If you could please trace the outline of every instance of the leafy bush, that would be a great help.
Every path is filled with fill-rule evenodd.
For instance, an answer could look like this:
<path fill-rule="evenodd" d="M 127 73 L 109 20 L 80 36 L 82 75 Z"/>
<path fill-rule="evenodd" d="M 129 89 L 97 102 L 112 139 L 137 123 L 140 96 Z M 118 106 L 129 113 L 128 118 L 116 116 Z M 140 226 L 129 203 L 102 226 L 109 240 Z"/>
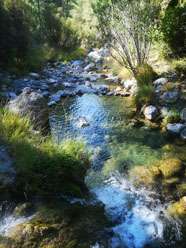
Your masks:
<path fill-rule="evenodd" d="M 85 189 L 84 178 L 89 165 L 89 155 L 85 146 L 80 140 L 67 140 L 57 146 L 51 137 L 44 137 L 37 133 L 35 133 L 29 122 L 29 120 L 10 113 L 5 110 L 1 109 L 0 118 L 0 128 L 1 132 L 0 137 L 6 142 L 10 144 L 17 163 L 18 180 L 15 188 L 21 192 L 47 191 L 58 192 L 62 191 L 67 194 L 75 194 L 79 197 L 82 189 Z M 75 189 L 75 192 L 72 190 Z"/>
<path fill-rule="evenodd" d="M 144 65 L 140 65 L 137 67 L 135 77 L 137 81 L 138 87 L 148 86 L 152 85 L 152 83 L 155 78 L 156 74 L 153 70 L 151 66 L 147 64 L 142 64 Z"/>
<path fill-rule="evenodd" d="M 161 30 L 163 34 L 163 38 L 164 40 L 169 46 L 175 54 L 181 55 L 185 54 L 186 50 L 186 31 L 185 27 L 186 19 L 186 5 L 185 1 L 179 0 L 171 0 L 171 1 L 168 6 L 162 19 L 161 28 Z"/>

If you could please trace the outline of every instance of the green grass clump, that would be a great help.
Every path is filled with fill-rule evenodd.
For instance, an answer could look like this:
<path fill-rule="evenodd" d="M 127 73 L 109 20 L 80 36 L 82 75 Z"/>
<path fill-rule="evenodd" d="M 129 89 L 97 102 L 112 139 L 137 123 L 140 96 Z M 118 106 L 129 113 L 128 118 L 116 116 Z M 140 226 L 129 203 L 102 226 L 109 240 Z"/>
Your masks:
<path fill-rule="evenodd" d="M 180 116 L 180 112 L 176 109 L 171 109 L 168 113 L 162 116 L 163 118 L 162 126 L 166 128 L 167 124 L 170 123 L 175 123 L 179 122 L 181 117 Z"/>
<path fill-rule="evenodd" d="M 152 85 L 152 83 L 156 75 L 156 74 L 153 70 L 151 66 L 147 64 L 142 64 L 141 66 L 140 64 L 136 70 L 136 72 L 135 79 L 136 77 L 138 87 L 148 86 Z"/>
<path fill-rule="evenodd" d="M 0 138 L 9 144 L 16 159 L 16 169 L 18 177 L 16 190 L 17 188 L 21 192 L 27 192 L 44 191 L 61 192 L 79 197 L 82 196 L 82 189 L 85 189 L 84 180 L 86 172 L 89 167 L 89 154 L 85 145 L 81 140 L 64 140 L 61 144 L 57 145 L 51 137 L 43 137 L 39 133 L 34 131 L 33 128 L 28 119 L 10 113 L 3 109 L 1 109 L 0 116 L 0 129 L 1 131 Z"/>
<path fill-rule="evenodd" d="M 152 85 L 144 85 L 144 86 L 139 87 L 133 100 L 133 101 L 135 105 L 137 110 L 139 110 L 143 105 L 148 104 L 150 103 L 152 96 L 153 92 L 154 94 L 155 87 Z"/>

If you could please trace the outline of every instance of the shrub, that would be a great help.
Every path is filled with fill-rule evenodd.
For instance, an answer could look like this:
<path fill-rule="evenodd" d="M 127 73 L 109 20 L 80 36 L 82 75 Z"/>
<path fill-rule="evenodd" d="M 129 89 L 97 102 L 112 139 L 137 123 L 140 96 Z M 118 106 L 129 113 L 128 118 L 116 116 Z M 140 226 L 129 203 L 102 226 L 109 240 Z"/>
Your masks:
<path fill-rule="evenodd" d="M 161 30 L 163 34 L 163 38 L 164 40 L 169 46 L 175 54 L 181 55 L 185 54 L 186 50 L 186 32 L 185 28 L 186 18 L 186 4 L 184 1 L 180 0 L 171 0 L 166 10 L 161 22 Z"/>
<path fill-rule="evenodd" d="M 152 85 L 152 83 L 156 76 L 156 74 L 153 70 L 151 66 L 147 64 L 142 64 L 144 65 L 139 65 L 136 70 L 135 79 L 136 77 L 138 87 L 148 86 Z"/>

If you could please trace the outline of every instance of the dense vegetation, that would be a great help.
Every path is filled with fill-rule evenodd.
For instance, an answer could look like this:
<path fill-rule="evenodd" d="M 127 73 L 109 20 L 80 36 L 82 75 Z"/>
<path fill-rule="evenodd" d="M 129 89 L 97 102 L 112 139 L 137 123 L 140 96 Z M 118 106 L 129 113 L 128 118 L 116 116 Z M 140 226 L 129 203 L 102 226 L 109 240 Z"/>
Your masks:
<path fill-rule="evenodd" d="M 66 60 L 64 59 L 78 58 L 79 56 L 84 54 L 84 51 L 79 49 L 84 36 L 84 43 L 90 43 L 95 41 L 97 33 L 96 30 L 96 22 L 97 18 L 93 14 L 92 1 L 67 1 L 63 0 L 59 1 L 55 0 L 51 1 L 37 0 L 17 0 L 13 1 L 9 0 L 0 0 L 0 67 L 7 70 L 7 69 L 15 73 L 27 71 L 37 71 L 41 70 L 46 60 L 51 59 L 55 60 L 60 59 Z M 80 8 L 84 9 L 83 14 Z"/>

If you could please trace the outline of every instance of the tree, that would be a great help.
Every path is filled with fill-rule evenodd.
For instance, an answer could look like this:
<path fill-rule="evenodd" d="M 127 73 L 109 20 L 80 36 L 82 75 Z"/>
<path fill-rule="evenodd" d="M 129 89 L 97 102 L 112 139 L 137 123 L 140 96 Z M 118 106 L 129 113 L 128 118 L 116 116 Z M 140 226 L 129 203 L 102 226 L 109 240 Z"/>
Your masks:
<path fill-rule="evenodd" d="M 155 18 L 157 10 L 156 0 L 99 0 L 97 5 L 96 12 L 98 16 L 102 34 L 110 48 L 111 54 L 120 64 L 126 68 L 135 76 L 136 72 L 136 68 L 140 65 L 146 63 L 148 58 L 150 47 L 153 39 L 155 27 Z"/>

